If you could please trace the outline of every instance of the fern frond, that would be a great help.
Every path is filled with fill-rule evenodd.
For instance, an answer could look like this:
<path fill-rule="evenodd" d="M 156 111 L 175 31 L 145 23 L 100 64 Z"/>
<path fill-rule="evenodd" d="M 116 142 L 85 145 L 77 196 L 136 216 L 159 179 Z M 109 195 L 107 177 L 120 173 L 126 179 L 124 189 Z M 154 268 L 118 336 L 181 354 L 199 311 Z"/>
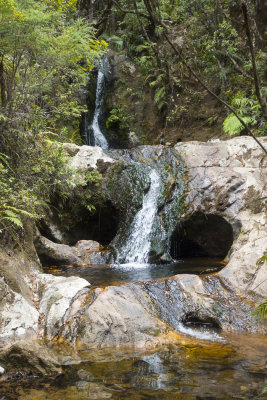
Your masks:
<path fill-rule="evenodd" d="M 5 216 L 0 219 L 3 220 L 4 220 L 9 222 L 13 224 L 18 227 L 22 228 L 23 226 L 22 221 L 18 218 L 20 217 L 14 216 Z"/>
<path fill-rule="evenodd" d="M 4 213 L 7 213 L 8 210 L 14 211 L 16 213 L 20 213 L 24 215 L 29 217 L 30 218 L 35 218 L 35 216 L 31 213 L 21 209 L 16 208 L 11 206 L 5 205 L 4 208 Z M 1 213 L 1 209 L 0 211 Z"/>
<path fill-rule="evenodd" d="M 244 128 L 244 127 L 241 123 L 233 113 L 232 113 L 224 120 L 223 124 L 223 128 L 224 132 L 228 134 L 230 136 L 234 136 L 239 134 Z M 243 118 L 242 116 L 243 121 L 247 124 L 251 124 L 253 122 L 253 118 L 248 116 L 244 116 Z"/>
<path fill-rule="evenodd" d="M 265 301 L 261 304 L 253 311 L 252 315 L 259 317 L 263 319 L 263 318 L 267 318 L 267 300 Z"/>
<path fill-rule="evenodd" d="M 156 104 L 159 104 L 162 99 L 165 95 L 165 87 L 160 87 L 162 88 L 159 88 L 156 92 L 154 97 Z"/>

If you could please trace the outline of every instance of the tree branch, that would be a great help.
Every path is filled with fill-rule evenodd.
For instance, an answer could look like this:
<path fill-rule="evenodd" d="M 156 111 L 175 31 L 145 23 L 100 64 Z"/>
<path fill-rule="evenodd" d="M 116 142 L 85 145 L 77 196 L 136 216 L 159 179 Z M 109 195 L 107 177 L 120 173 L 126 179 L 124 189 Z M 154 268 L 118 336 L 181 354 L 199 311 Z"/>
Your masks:
<path fill-rule="evenodd" d="M 116 7 L 120 9 L 120 11 L 126 14 L 133 14 L 137 15 L 138 12 L 138 15 L 147 19 L 151 21 L 150 15 L 149 17 L 147 14 L 137 11 L 137 14 L 135 10 L 133 10 L 123 9 L 119 3 L 115 0 L 112 0 L 113 3 Z"/>
<path fill-rule="evenodd" d="M 215 98 L 234 114 L 239 121 L 244 127 L 249 135 L 253 138 L 262 149 L 263 150 L 266 155 L 267 151 L 260 141 L 257 138 L 249 128 L 245 122 L 241 119 L 233 108 L 227 103 L 213 92 L 202 80 L 194 71 L 191 67 L 186 61 L 181 52 L 177 50 L 177 49 L 169 38 L 166 29 L 167 28 L 165 24 L 161 23 L 164 28 L 165 28 L 164 33 L 165 38 L 168 43 L 171 47 L 175 53 L 190 72 L 195 78 L 205 89 L 207 91 Z"/>

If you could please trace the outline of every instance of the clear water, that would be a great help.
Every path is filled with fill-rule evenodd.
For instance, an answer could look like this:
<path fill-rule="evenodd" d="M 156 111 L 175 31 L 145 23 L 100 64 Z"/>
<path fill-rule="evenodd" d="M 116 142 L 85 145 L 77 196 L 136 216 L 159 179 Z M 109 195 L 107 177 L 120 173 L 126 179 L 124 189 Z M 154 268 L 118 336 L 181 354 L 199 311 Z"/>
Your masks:
<path fill-rule="evenodd" d="M 134 265 L 129 264 L 112 266 L 108 265 L 86 265 L 82 267 L 75 267 L 71 266 L 61 267 L 48 267 L 44 269 L 46 273 L 52 273 L 53 275 L 76 276 L 82 277 L 90 282 L 93 287 L 102 287 L 121 284 L 127 282 L 141 282 L 168 277 L 178 274 L 208 274 L 218 272 L 226 264 L 218 259 L 204 258 L 193 258 L 191 259 L 186 259 L 170 264 L 164 264 L 160 265 L 152 264 Z"/>
<path fill-rule="evenodd" d="M 88 135 L 91 133 L 93 136 L 93 141 L 95 146 L 98 146 L 104 149 L 108 149 L 108 144 L 107 140 L 101 130 L 99 124 L 99 119 L 102 109 L 104 92 L 105 82 L 105 76 L 104 72 L 107 63 L 107 59 L 103 59 L 99 68 L 97 78 L 96 97 L 94 114 L 92 123 L 88 129 Z M 90 138 L 86 138 L 89 145 L 90 143 Z"/>
<path fill-rule="evenodd" d="M 83 351 L 78 354 L 84 359 L 81 364 L 64 367 L 64 374 L 54 378 L 41 378 L 16 380 L 0 384 L 0 393 L 4 400 L 86 400 L 101 399 L 128 400 L 250 400 L 267 400 L 267 394 L 261 394 L 267 379 L 266 363 L 267 351 L 267 342 L 266 337 L 239 333 L 224 335 L 224 342 L 212 342 L 193 339 L 182 336 L 171 344 L 159 347 L 149 351 L 140 352 L 132 349 Z"/>
<path fill-rule="evenodd" d="M 158 199 L 160 195 L 162 181 L 159 174 L 155 169 L 151 169 L 149 176 L 150 178 L 150 187 L 147 193 L 144 195 L 142 207 L 136 214 L 130 229 L 130 233 L 118 256 L 119 263 L 122 259 L 124 264 L 131 264 L 132 267 L 144 266 L 148 261 L 148 256 L 150 248 L 150 243 L 153 225 L 157 211 Z"/>

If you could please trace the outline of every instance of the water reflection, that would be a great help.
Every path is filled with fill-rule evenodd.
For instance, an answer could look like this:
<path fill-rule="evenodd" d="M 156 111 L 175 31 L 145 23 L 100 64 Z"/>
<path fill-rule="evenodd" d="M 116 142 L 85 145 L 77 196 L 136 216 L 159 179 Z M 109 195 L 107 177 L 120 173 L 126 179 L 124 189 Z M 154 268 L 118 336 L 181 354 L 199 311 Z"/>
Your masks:
<path fill-rule="evenodd" d="M 82 352 L 83 359 L 89 359 L 78 365 L 65 367 L 64 374 L 54 379 L 38 379 L 27 381 L 13 382 L 0 386 L 0 394 L 7 400 L 85 400 L 110 398 L 116 400 L 127 399 L 131 400 L 152 399 L 170 400 L 174 399 L 183 400 L 257 400 L 266 400 L 267 396 L 261 393 L 267 375 L 266 368 L 267 345 L 266 337 L 240 334 L 236 335 L 224 335 L 224 343 L 205 342 L 187 338 L 181 339 L 179 343 L 163 346 L 153 351 L 141 353 L 114 350 L 106 353 L 88 352 Z"/>
<path fill-rule="evenodd" d="M 92 286 L 98 286 L 100 287 L 119 284 L 126 282 L 143 282 L 145 281 L 168 277 L 178 274 L 209 274 L 219 271 L 225 264 L 221 261 L 217 259 L 205 258 L 194 258 L 190 259 L 184 259 L 171 264 L 164 264 L 160 265 L 156 264 L 139 264 L 95 265 L 86 265 L 82 267 L 74 267 L 70 266 L 54 268 L 55 267 L 44 268 L 45 272 L 55 274 L 53 275 L 76 276 L 81 277 L 89 281 Z"/>

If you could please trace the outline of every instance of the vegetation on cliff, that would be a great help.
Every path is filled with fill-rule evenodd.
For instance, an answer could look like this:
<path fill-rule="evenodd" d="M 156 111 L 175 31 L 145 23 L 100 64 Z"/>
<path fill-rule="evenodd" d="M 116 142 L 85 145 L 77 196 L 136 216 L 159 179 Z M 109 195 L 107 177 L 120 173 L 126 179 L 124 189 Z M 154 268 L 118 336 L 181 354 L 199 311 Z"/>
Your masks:
<path fill-rule="evenodd" d="M 200 80 L 225 102 L 231 105 L 238 116 L 258 135 L 265 135 L 267 111 L 265 90 L 267 73 L 266 66 L 266 27 L 265 22 L 266 6 L 263 1 L 219 0 L 215 2 L 210 0 L 163 0 L 159 1 L 143 0 L 97 0 L 90 2 L 83 0 L 0 0 L 0 172 L 0 211 L 1 229 L 6 230 L 10 226 L 22 226 L 22 214 L 35 218 L 40 216 L 44 207 L 57 194 L 62 198 L 70 193 L 74 184 L 71 170 L 67 167 L 66 156 L 62 148 L 53 143 L 67 141 L 81 143 L 79 132 L 80 117 L 86 107 L 81 99 L 80 90 L 86 83 L 86 78 L 95 61 L 106 51 L 107 41 L 113 50 L 120 70 L 115 84 L 107 102 L 110 114 L 107 120 L 107 128 L 117 139 L 118 144 L 125 145 L 125 138 L 131 130 L 137 133 L 142 143 L 174 142 L 178 140 L 205 139 L 226 134 L 232 135 L 243 134 L 246 130 L 233 113 L 210 97 L 203 89 Z"/>
<path fill-rule="evenodd" d="M 161 131 L 165 136 L 166 141 L 192 138 L 209 139 L 214 131 L 217 136 L 224 134 L 235 135 L 245 132 L 244 127 L 233 113 L 210 97 L 199 83 L 199 78 L 219 97 L 233 107 L 236 112 L 255 133 L 261 135 L 266 134 L 266 123 L 267 111 L 265 90 L 266 84 L 266 4 L 262 1 L 220 0 L 216 1 L 204 0 L 163 0 L 159 1 L 143 0 L 110 0 L 106 2 L 99 0 L 93 4 L 80 0 L 78 4 L 80 13 L 87 16 L 97 29 L 100 36 L 105 38 L 116 52 L 127 55 L 128 59 L 121 68 L 122 84 L 116 83 L 114 103 L 108 125 L 116 119 L 117 125 L 125 133 L 125 124 L 141 136 L 146 129 L 144 141 L 151 142 L 159 140 Z M 138 114 L 143 107 L 146 111 L 141 121 Z"/>
<path fill-rule="evenodd" d="M 42 211 L 56 193 L 60 192 L 61 199 L 71 191 L 75 183 L 72 172 L 67 164 L 67 158 L 62 148 L 53 142 L 75 141 L 79 129 L 80 117 L 84 107 L 79 99 L 79 90 L 86 82 L 87 73 L 92 67 L 97 58 L 104 52 L 107 45 L 104 41 L 96 39 L 93 28 L 80 18 L 76 17 L 76 1 L 52 0 L 39 1 L 27 0 L 0 0 L 0 124 L 1 133 L 0 146 L 0 220 L 2 235 L 7 231 L 12 231 L 12 227 L 22 227 L 21 215 L 26 215 L 34 218 L 42 215 Z"/>

